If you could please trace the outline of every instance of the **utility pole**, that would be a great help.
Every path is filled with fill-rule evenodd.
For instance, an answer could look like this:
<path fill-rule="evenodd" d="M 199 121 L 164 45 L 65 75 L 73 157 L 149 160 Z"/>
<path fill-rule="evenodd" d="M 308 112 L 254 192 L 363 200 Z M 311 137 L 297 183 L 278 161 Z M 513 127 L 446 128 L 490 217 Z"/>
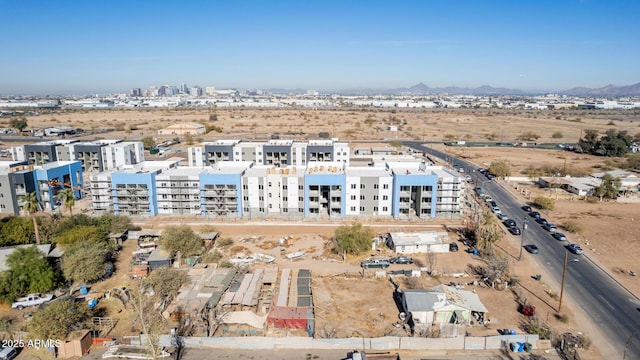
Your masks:
<path fill-rule="evenodd" d="M 565 277 L 567 265 L 568 253 L 569 252 L 565 251 L 564 263 L 563 268 L 562 279 L 560 297 L 559 302 L 558 313 L 560 313 L 562 304 L 563 296 L 565 281 Z"/>
<path fill-rule="evenodd" d="M 524 239 L 525 231 L 527 227 L 527 222 L 526 215 L 524 215 L 523 220 L 523 227 L 521 237 L 520 251 L 518 259 L 518 261 L 521 261 L 523 250 L 524 243 Z"/>

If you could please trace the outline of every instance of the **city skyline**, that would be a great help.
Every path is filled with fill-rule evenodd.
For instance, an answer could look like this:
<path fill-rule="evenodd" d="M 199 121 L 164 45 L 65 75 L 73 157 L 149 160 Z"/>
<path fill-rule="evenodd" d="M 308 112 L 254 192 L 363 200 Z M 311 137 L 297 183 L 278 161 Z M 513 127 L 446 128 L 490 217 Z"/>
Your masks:
<path fill-rule="evenodd" d="M 13 2 L 0 0 L 0 28 L 6 36 L 0 61 L 0 94 L 95 93 L 126 92 L 132 88 L 184 83 L 221 88 L 300 88 L 324 91 L 364 88 L 388 88 L 409 87 L 421 82 L 432 87 L 478 87 L 484 85 L 532 91 L 558 91 L 576 87 L 600 87 L 608 84 L 631 85 L 640 81 L 640 70 L 635 63 L 640 54 L 640 47 L 636 46 L 640 34 L 634 18 L 640 4 L 633 1 L 606 2 L 597 0 L 508 2 L 496 1 L 488 3 L 471 1 L 441 2 L 306 2 L 283 1 L 273 2 L 250 1 L 217 3 L 183 2 L 110 2 L 108 7 L 101 3 L 64 1 L 52 3 Z"/>

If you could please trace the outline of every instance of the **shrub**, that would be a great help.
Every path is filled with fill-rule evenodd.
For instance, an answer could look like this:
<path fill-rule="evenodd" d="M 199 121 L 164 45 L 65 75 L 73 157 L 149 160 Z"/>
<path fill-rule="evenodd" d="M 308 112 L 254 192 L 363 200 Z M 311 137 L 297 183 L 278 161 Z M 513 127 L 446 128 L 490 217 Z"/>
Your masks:
<path fill-rule="evenodd" d="M 555 200 L 551 198 L 543 196 L 537 196 L 533 201 L 533 205 L 538 208 L 544 210 L 553 210 L 555 206 Z"/>
<path fill-rule="evenodd" d="M 530 319 L 522 325 L 522 329 L 529 334 L 537 334 L 541 340 L 547 340 L 551 338 L 553 334 L 551 327 L 546 323 L 542 323 L 536 319 Z"/>
<path fill-rule="evenodd" d="M 578 233 L 582 231 L 582 228 L 576 221 L 572 220 L 568 220 L 563 224 L 563 228 L 567 231 L 571 232 L 572 233 Z"/>
<path fill-rule="evenodd" d="M 223 247 L 227 247 L 233 244 L 233 240 L 232 239 L 227 237 L 228 238 L 223 238 L 219 240 L 216 242 L 218 246 Z"/>

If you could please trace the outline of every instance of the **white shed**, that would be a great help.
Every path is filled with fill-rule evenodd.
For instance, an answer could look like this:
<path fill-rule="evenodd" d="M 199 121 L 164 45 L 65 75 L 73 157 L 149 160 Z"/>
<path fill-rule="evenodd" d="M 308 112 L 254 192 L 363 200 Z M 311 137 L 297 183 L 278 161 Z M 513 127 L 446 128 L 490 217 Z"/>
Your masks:
<path fill-rule="evenodd" d="M 449 237 L 447 232 L 415 232 L 411 233 L 399 232 L 391 232 L 387 241 L 387 244 L 395 253 L 400 254 L 425 253 L 434 252 L 449 252 Z"/>

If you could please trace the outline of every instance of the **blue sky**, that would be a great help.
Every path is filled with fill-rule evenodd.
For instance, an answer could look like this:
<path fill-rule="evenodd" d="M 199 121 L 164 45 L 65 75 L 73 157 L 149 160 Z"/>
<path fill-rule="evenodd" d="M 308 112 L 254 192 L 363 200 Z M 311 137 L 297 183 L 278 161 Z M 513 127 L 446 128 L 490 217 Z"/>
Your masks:
<path fill-rule="evenodd" d="M 89 93 L 125 92 L 134 87 L 183 83 L 221 88 L 300 88 L 323 90 L 406 87 L 422 82 L 432 87 L 451 86 L 474 87 L 484 85 L 532 90 L 561 90 L 576 86 L 597 87 L 609 84 L 628 85 L 640 82 L 640 28 L 638 24 L 640 1 L 588 0 L 434 1 L 304 1 L 142 1 L 56 1 L 0 0 L 0 94 Z"/>

